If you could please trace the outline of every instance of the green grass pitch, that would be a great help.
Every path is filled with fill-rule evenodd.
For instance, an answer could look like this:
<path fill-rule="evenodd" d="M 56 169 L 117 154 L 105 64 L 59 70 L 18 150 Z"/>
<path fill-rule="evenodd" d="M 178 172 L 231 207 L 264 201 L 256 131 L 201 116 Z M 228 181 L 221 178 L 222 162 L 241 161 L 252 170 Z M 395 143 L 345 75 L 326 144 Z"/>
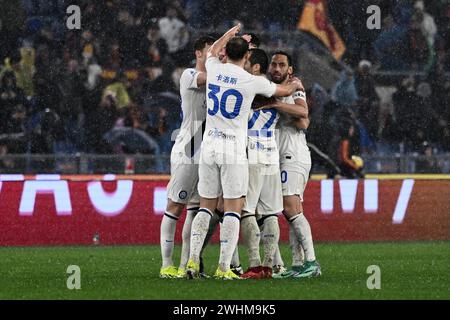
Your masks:
<path fill-rule="evenodd" d="M 0 299 L 186 299 L 191 300 L 211 299 L 215 300 L 230 299 L 388 299 L 450 299 L 450 242 L 425 242 L 423 243 L 358 243 L 354 244 L 340 243 L 322 243 L 316 245 L 318 259 L 322 266 L 323 276 L 319 278 L 307 279 L 221 281 L 215 280 L 159 279 L 160 253 L 158 246 L 116 246 L 31 248 L 0 248 Z M 66 271 L 69 265 L 78 265 L 81 270 L 81 290 L 67 290 L 66 282 L 69 275 Z M 381 269 L 381 289 L 369 290 L 366 285 L 369 275 L 366 271 L 369 265 L 378 265 Z M 219 247 L 213 244 L 205 251 L 205 261 L 208 273 L 213 273 L 217 265 Z M 283 257 L 289 263 L 289 246 L 282 244 L 281 248 Z M 240 245 L 241 261 L 246 262 L 245 249 Z M 175 257 L 179 257 L 180 246 L 176 246 Z"/>

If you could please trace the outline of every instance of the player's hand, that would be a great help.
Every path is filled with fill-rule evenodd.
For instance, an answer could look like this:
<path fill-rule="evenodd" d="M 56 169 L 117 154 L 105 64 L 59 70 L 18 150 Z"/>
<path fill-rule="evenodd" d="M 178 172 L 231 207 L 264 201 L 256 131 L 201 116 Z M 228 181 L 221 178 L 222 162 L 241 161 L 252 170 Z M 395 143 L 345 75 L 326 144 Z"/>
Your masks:
<path fill-rule="evenodd" d="M 295 83 L 297 86 L 297 91 L 305 91 L 305 90 L 304 86 L 302 82 L 299 78 L 294 76 L 290 76 L 289 82 Z"/>
<path fill-rule="evenodd" d="M 251 43 L 252 38 L 251 35 L 246 34 L 241 37 L 249 43 Z"/>
<path fill-rule="evenodd" d="M 231 35 L 233 37 L 241 31 L 241 23 L 238 23 L 237 25 L 230 29 L 227 33 Z"/>

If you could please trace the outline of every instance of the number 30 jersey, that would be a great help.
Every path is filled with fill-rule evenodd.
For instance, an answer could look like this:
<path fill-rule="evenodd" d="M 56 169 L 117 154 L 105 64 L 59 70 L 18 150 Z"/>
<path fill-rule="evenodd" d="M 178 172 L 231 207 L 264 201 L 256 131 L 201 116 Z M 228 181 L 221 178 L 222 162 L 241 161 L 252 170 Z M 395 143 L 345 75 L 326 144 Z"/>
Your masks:
<path fill-rule="evenodd" d="M 228 154 L 245 154 L 247 141 L 247 130 L 250 111 L 255 95 L 259 94 L 268 97 L 274 96 L 276 89 L 276 84 L 271 82 L 263 77 L 254 76 L 247 72 L 242 68 L 230 63 L 222 64 L 218 58 L 214 57 L 209 57 L 206 62 L 207 78 L 207 114 L 203 145 L 210 145 L 216 152 Z"/>

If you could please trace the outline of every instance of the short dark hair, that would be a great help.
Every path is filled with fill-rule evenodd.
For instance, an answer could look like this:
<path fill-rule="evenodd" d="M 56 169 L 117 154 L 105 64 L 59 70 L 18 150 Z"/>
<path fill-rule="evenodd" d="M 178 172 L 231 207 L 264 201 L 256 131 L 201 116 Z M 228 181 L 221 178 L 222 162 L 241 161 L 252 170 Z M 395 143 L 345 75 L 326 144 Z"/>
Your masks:
<path fill-rule="evenodd" d="M 228 58 L 233 61 L 238 61 L 244 58 L 249 49 L 249 45 L 247 41 L 241 37 L 234 37 L 230 40 L 229 40 L 226 46 L 226 53 Z"/>
<path fill-rule="evenodd" d="M 215 41 L 215 39 L 211 36 L 201 36 L 195 41 L 194 46 L 194 51 L 200 50 L 198 51 L 200 51 L 204 49 L 206 45 L 212 45 Z"/>
<path fill-rule="evenodd" d="M 292 67 L 293 65 L 293 63 L 292 56 L 286 52 L 281 50 L 275 52 L 274 51 L 273 56 L 276 55 L 283 55 L 287 57 L 288 62 L 288 66 Z"/>
<path fill-rule="evenodd" d="M 252 33 L 247 34 L 251 36 L 251 41 L 249 42 L 258 48 L 260 47 L 260 41 L 259 37 L 256 34 Z"/>
<path fill-rule="evenodd" d="M 265 74 L 267 71 L 269 63 L 269 60 L 267 55 L 264 50 L 257 48 L 253 48 L 255 49 L 250 49 L 251 55 L 249 59 L 251 66 L 258 64 L 260 65 L 261 73 Z"/>

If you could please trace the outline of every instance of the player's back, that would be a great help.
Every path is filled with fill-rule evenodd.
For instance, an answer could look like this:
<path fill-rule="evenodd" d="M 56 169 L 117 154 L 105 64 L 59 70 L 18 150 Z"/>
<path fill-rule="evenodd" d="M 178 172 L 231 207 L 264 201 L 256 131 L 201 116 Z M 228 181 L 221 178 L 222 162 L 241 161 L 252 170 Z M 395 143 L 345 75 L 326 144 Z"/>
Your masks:
<path fill-rule="evenodd" d="M 202 126 L 206 118 L 206 92 L 204 87 L 198 87 L 197 83 L 197 79 L 199 72 L 193 68 L 187 68 L 182 74 L 180 81 L 180 91 L 182 115 L 182 123 L 173 148 L 172 152 L 185 152 L 185 149 L 189 151 L 187 155 L 192 157 L 191 151 L 191 147 L 196 151 L 200 144 L 202 139 Z M 190 146 L 194 142 L 196 146 Z"/>
<path fill-rule="evenodd" d="M 274 108 L 269 109 L 257 110 L 258 111 L 251 110 L 248 125 L 248 153 L 249 163 L 272 164 L 277 164 L 279 161 L 278 150 L 276 140 L 276 127 L 280 116 L 278 111 Z"/>
<path fill-rule="evenodd" d="M 254 98 L 257 93 L 269 97 L 275 93 L 276 85 L 261 77 L 256 77 L 250 74 L 240 67 L 230 63 L 222 64 L 218 58 L 209 58 L 206 63 L 207 73 L 207 115 L 206 128 L 204 140 L 212 143 L 216 146 L 216 150 L 222 149 L 224 153 L 230 152 L 230 146 L 234 152 L 245 153 L 246 142 L 247 138 L 247 129 L 250 110 Z"/>

